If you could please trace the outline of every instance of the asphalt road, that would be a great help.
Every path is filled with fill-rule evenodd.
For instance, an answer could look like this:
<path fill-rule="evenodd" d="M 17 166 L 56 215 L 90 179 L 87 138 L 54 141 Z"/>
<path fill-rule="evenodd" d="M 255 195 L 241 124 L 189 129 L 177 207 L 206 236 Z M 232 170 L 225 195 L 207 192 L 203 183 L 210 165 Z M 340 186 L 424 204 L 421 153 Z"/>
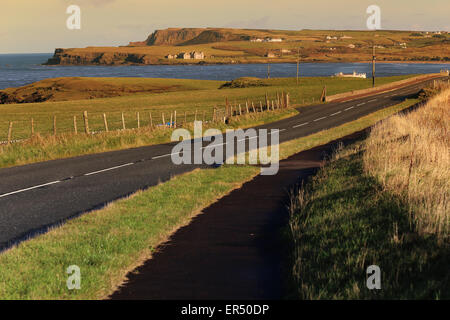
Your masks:
<path fill-rule="evenodd" d="M 197 166 L 191 165 L 174 165 L 170 157 L 174 143 L 130 149 L 45 162 L 10 168 L 0 169 L 0 250 L 20 241 L 47 230 L 51 227 L 78 215 L 101 207 L 107 203 L 128 195 L 140 189 L 144 189 L 170 179 L 174 175 L 190 171 Z M 256 128 L 280 129 L 280 143 L 340 125 L 389 106 L 397 104 L 406 98 L 417 93 L 426 83 L 422 82 L 395 90 L 345 102 L 337 102 L 301 108 L 301 113 L 294 117 Z"/>

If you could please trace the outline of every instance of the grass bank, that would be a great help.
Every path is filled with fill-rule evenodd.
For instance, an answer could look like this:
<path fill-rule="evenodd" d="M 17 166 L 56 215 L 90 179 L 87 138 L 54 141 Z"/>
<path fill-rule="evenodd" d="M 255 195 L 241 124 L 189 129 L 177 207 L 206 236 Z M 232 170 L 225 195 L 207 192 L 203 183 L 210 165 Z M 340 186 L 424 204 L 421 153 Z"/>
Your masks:
<path fill-rule="evenodd" d="M 338 150 L 329 162 L 306 186 L 302 186 L 291 198 L 290 213 L 290 225 L 292 244 L 292 295 L 303 299 L 450 299 L 450 273 L 448 267 L 450 262 L 448 198 L 450 174 L 448 156 L 448 103 L 449 91 L 445 91 L 421 108 L 405 115 L 397 115 L 377 124 L 367 139 L 347 148 Z M 366 268 L 371 265 L 378 265 L 381 270 L 381 290 L 369 290 L 366 285 Z"/>
<path fill-rule="evenodd" d="M 189 222 L 191 218 L 211 203 L 259 173 L 259 169 L 254 167 L 225 166 L 215 170 L 198 170 L 175 178 L 165 183 L 137 193 L 129 198 L 112 203 L 105 208 L 82 216 L 72 220 L 63 225 L 0 254 L 0 299 L 96 299 L 103 298 L 112 292 L 122 281 L 127 272 L 134 269 L 140 262 L 149 257 L 158 244 L 165 240 L 180 226 Z M 331 129 L 281 145 L 281 154 L 285 156 L 325 143 L 370 125 L 414 103 L 410 101 L 399 106 L 393 106 L 343 126 Z M 66 285 L 67 275 L 65 271 L 67 267 L 74 264 L 81 268 L 82 278 L 82 290 L 68 291 Z"/>
<path fill-rule="evenodd" d="M 8 146 L 0 146 L 0 168 L 70 157 L 144 146 L 152 145 L 170 142 L 172 133 L 175 129 L 166 127 L 152 127 L 146 126 L 138 129 L 130 129 L 92 135 L 78 134 L 63 134 L 44 137 L 38 134 L 31 139 L 21 143 L 15 143 Z M 228 124 L 221 122 L 210 122 L 202 124 L 204 129 L 215 128 L 224 131 L 230 128 L 243 128 L 260 125 L 265 123 L 272 122 L 298 114 L 298 112 L 294 109 L 289 108 L 272 111 L 267 111 L 260 113 L 253 113 L 232 118 Z M 193 124 L 189 123 L 183 127 L 193 130 Z"/>
<path fill-rule="evenodd" d="M 292 240 L 292 296 L 302 299 L 448 299 L 450 295 L 450 274 L 447 269 L 450 262 L 450 247 L 438 239 L 436 235 L 421 236 L 409 218 L 410 211 L 408 202 L 385 189 L 375 178 L 365 173 L 363 159 L 365 147 L 363 142 L 346 149 L 339 151 L 329 163 L 302 189 L 292 198 L 290 209 L 291 213 L 290 221 Z M 366 270 L 369 265 L 378 265 L 381 270 L 381 290 L 369 290 L 366 285 Z"/>
<path fill-rule="evenodd" d="M 227 89 L 218 89 L 226 82 L 220 81 L 171 79 L 119 78 L 68 78 L 50 79 L 17 89 L 7 89 L 8 93 L 16 92 L 20 98 L 33 97 L 41 93 L 59 101 L 51 101 L 36 103 L 0 104 L 0 141 L 5 141 L 8 135 L 9 123 L 13 121 L 12 139 L 28 139 L 31 135 L 31 119 L 33 119 L 34 133 L 46 137 L 54 134 L 53 124 L 56 118 L 56 135 L 74 133 L 74 117 L 77 118 L 78 133 L 84 131 L 83 112 L 87 110 L 89 117 L 89 126 L 91 131 L 100 132 L 105 131 L 103 113 L 107 118 L 110 131 L 122 129 L 122 112 L 126 128 L 138 128 L 137 112 L 140 116 L 139 123 L 143 127 L 149 125 L 151 112 L 154 124 L 161 124 L 163 115 L 168 123 L 171 113 L 177 112 L 178 120 L 184 120 L 185 113 L 188 121 L 192 122 L 197 111 L 197 119 L 202 118 L 204 113 L 207 120 L 212 118 L 214 108 L 221 110 L 225 108 L 225 99 L 232 103 L 245 105 L 245 101 L 252 100 L 257 104 L 265 99 L 266 94 L 274 101 L 278 92 L 289 92 L 292 104 L 299 105 L 312 103 L 313 99 L 318 102 L 325 84 L 329 95 L 371 87 L 371 79 L 363 79 L 320 77 L 305 77 L 297 84 L 295 78 L 284 78 L 262 79 L 263 86 Z M 378 85 L 405 79 L 414 76 L 381 77 L 376 80 Z"/>

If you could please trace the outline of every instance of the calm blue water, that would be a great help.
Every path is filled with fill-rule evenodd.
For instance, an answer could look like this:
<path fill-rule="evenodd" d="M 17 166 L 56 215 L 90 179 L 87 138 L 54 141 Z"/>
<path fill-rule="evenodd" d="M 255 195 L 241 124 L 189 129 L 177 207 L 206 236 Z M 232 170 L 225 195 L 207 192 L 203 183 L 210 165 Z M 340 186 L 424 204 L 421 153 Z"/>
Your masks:
<path fill-rule="evenodd" d="M 267 64 L 230 65 L 184 66 L 53 66 L 46 66 L 40 65 L 53 55 L 49 54 L 0 54 L 0 89 L 25 85 L 37 81 L 48 78 L 73 76 L 96 77 L 138 77 L 161 78 L 200 79 L 209 80 L 230 80 L 244 76 L 267 77 Z M 329 76 L 339 72 L 350 73 L 354 71 L 367 73 L 371 77 L 371 64 L 363 63 L 302 63 L 301 68 L 301 76 Z M 377 76 L 384 76 L 431 73 L 450 68 L 448 64 L 385 64 L 379 63 L 377 67 Z M 294 77 L 296 73 L 296 64 L 271 64 L 271 77 Z"/>

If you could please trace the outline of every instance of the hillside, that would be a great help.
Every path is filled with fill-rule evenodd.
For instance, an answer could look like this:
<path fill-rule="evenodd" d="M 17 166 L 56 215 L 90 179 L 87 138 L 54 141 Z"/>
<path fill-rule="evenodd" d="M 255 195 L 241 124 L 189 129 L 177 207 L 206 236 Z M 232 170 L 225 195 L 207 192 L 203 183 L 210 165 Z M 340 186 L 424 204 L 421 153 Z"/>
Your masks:
<path fill-rule="evenodd" d="M 372 57 L 372 42 L 376 47 L 378 60 L 389 62 L 393 61 L 450 62 L 450 35 L 446 33 L 435 33 L 400 31 L 342 31 L 308 30 L 295 31 L 207 28 L 170 28 L 154 31 L 145 41 L 131 42 L 126 46 L 114 47 L 97 47 L 62 49 L 56 49 L 54 56 L 46 63 L 52 65 L 117 65 L 131 64 L 142 65 L 169 64 L 213 64 L 287 62 L 296 62 L 299 56 L 302 62 L 342 62 L 369 61 Z M 204 59 L 169 59 L 168 55 L 176 56 L 181 53 L 194 51 L 205 53 Z"/>

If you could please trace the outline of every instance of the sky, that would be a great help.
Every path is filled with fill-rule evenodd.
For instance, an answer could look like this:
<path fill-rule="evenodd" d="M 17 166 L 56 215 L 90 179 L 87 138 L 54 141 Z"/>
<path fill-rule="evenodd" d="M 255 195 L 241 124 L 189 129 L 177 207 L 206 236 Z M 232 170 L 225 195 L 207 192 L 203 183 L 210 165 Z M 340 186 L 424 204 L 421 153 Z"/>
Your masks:
<path fill-rule="evenodd" d="M 415 30 L 432 31 L 439 30 L 450 31 L 450 1 L 446 0 L 270 0 L 230 0 L 224 1 L 210 0 L 32 0 L 0 0 L 0 53 L 51 53 L 56 48 L 127 45 L 130 41 L 142 41 L 155 30 L 171 27 L 222 27 L 276 29 L 291 30 L 312 29 L 367 30 L 366 23 L 368 16 L 366 10 L 369 5 L 378 5 L 381 10 L 381 28 L 391 30 Z M 70 30 L 65 26 L 69 15 L 65 11 L 69 5 L 78 5 L 81 10 L 81 30 Z"/>

